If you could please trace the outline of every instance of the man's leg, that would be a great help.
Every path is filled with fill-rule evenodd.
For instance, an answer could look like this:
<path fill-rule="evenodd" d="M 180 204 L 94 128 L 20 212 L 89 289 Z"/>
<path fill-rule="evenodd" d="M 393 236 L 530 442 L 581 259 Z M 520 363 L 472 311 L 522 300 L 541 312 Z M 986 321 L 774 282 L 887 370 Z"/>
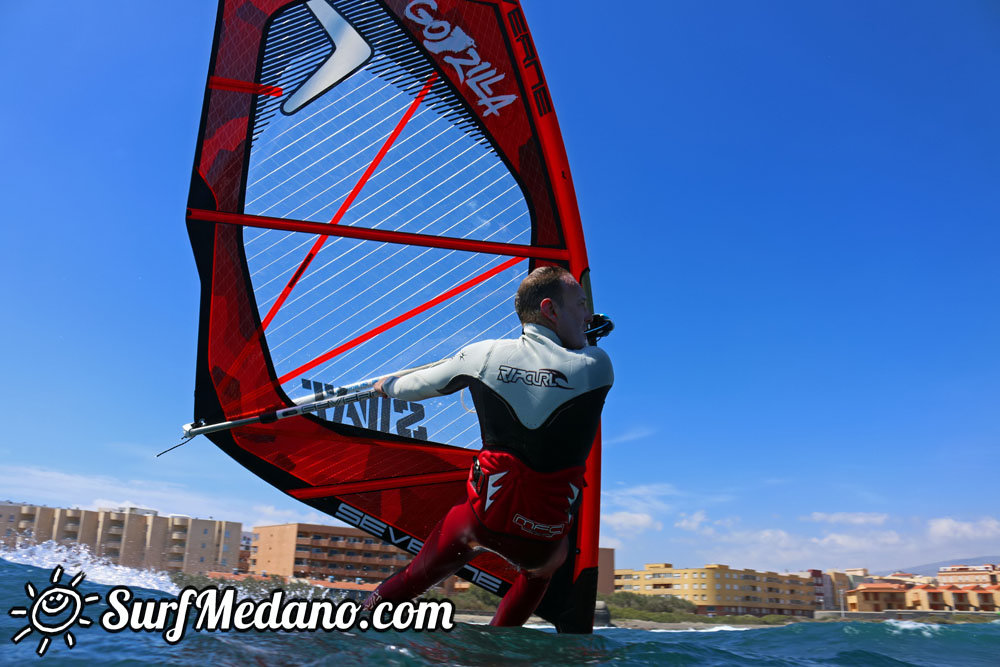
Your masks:
<path fill-rule="evenodd" d="M 542 599 L 548 587 L 551 576 L 539 577 L 532 577 L 522 570 L 517 577 L 512 587 L 502 599 L 490 624 L 494 626 L 520 626 L 524 624 L 535 610 Z"/>
<path fill-rule="evenodd" d="M 468 562 L 477 552 L 473 539 L 473 532 L 478 522 L 468 502 L 463 502 L 452 508 L 431 532 L 417 556 L 407 567 L 379 585 L 364 603 L 365 608 L 372 608 L 380 601 L 402 602 L 413 599 L 458 570 Z"/>
<path fill-rule="evenodd" d="M 514 545 L 508 546 L 506 558 L 515 562 L 531 562 L 537 566 L 532 569 L 521 569 L 513 585 L 501 601 L 490 624 L 494 626 L 519 626 L 524 624 L 535 610 L 544 596 L 552 576 L 568 555 L 568 539 L 563 539 L 556 545 L 534 545 L 525 550 L 523 542 L 511 552 Z M 539 556 L 543 558 L 544 562 L 538 563 Z M 528 550 L 536 552 L 529 556 Z"/>

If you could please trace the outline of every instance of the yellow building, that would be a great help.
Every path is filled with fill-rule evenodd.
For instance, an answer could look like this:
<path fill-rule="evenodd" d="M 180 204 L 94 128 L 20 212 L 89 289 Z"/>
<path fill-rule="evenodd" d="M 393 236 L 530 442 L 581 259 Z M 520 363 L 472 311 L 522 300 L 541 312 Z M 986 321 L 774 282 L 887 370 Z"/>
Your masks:
<path fill-rule="evenodd" d="M 811 578 L 796 575 L 748 569 L 735 570 L 726 565 L 710 564 L 702 568 L 675 568 L 669 563 L 648 564 L 641 570 L 615 569 L 615 591 L 657 596 L 671 596 L 686 600 L 696 605 L 698 614 L 725 615 L 751 614 L 760 616 L 770 614 L 811 616 L 817 605 L 814 583 Z"/>
<path fill-rule="evenodd" d="M 906 609 L 906 593 L 908 586 L 904 584 L 878 582 L 860 584 L 858 588 L 847 592 L 846 596 L 847 604 L 847 610 L 853 612 L 879 612 L 892 609 L 897 610 Z"/>
<path fill-rule="evenodd" d="M 105 558 L 113 564 L 172 572 L 198 573 L 216 570 L 227 571 L 237 567 L 241 528 L 239 523 L 178 516 L 161 516 L 154 510 L 131 507 L 111 509 L 87 510 L 7 503 L 0 503 L 0 542 L 11 548 L 28 542 L 36 544 L 51 540 L 61 544 L 79 543 L 86 546 L 96 556 Z"/>
<path fill-rule="evenodd" d="M 1000 583 L 1000 564 L 984 564 L 975 566 L 969 565 L 958 565 L 939 568 L 937 580 L 940 585 L 956 585 L 960 586 L 972 584 L 979 585 L 994 585 Z"/>
<path fill-rule="evenodd" d="M 953 585 L 937 586 L 926 584 L 893 584 L 878 582 L 859 585 L 857 589 L 847 592 L 848 611 L 875 612 L 890 610 L 980 612 L 995 613 L 1000 607 L 1000 585 L 983 586 L 973 585 L 962 587 Z"/>

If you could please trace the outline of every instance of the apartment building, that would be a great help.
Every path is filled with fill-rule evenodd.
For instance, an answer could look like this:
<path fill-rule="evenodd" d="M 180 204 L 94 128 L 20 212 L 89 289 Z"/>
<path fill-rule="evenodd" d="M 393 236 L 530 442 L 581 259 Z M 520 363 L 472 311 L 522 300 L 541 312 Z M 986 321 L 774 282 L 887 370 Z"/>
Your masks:
<path fill-rule="evenodd" d="M 936 586 L 929 584 L 894 584 L 882 582 L 861 584 L 857 589 L 847 592 L 848 611 L 877 612 L 890 610 L 946 611 L 969 612 L 988 612 L 995 613 L 1000 607 L 1000 584 L 958 586 L 954 585 Z"/>
<path fill-rule="evenodd" d="M 984 564 L 982 565 L 958 565 L 939 568 L 937 579 L 939 584 L 943 586 L 952 585 L 960 586 L 970 584 L 984 585 L 988 586 L 1000 583 L 1000 564 Z"/>
<path fill-rule="evenodd" d="M 824 593 L 821 608 L 826 610 L 846 608 L 846 593 L 854 587 L 850 578 L 845 572 L 836 570 L 828 570 L 823 573 L 824 579 Z"/>
<path fill-rule="evenodd" d="M 642 570 L 615 569 L 615 592 L 630 592 L 645 595 L 673 596 L 695 603 L 698 614 L 725 615 L 751 614 L 760 616 L 770 614 L 812 616 L 817 606 L 814 577 L 746 569 L 732 569 L 728 565 L 710 564 L 702 568 L 675 568 L 669 563 L 645 564 Z"/>
<path fill-rule="evenodd" d="M 249 571 L 255 574 L 362 583 L 378 583 L 404 567 L 414 555 L 383 542 L 358 529 L 325 525 L 292 523 L 279 525 L 254 527 L 250 551 Z"/>
<path fill-rule="evenodd" d="M 879 612 L 891 609 L 906 609 L 906 596 L 907 584 L 902 584 L 878 582 L 860 584 L 856 589 L 846 592 L 847 611 Z"/>
<path fill-rule="evenodd" d="M 133 507 L 86 510 L 71 508 L 55 508 L 6 502 L 0 504 L 0 541 L 8 547 L 50 541 L 65 544 L 77 543 L 87 546 L 95 556 L 102 557 L 117 565 L 171 572 L 199 573 L 215 570 L 229 570 L 237 566 L 241 528 L 240 523 L 173 515 L 161 516 L 154 510 Z"/>

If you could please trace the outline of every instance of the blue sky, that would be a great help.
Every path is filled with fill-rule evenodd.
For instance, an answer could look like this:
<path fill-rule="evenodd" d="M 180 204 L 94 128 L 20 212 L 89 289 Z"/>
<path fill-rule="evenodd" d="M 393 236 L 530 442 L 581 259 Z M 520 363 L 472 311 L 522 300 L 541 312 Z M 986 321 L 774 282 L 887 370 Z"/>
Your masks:
<path fill-rule="evenodd" d="M 607 343 L 618 379 L 606 406 L 602 543 L 616 547 L 619 568 L 666 561 L 683 567 L 715 562 L 758 568 L 892 567 L 1000 552 L 995 464 L 1000 438 L 1000 189 L 1000 9 L 989 1 L 949 3 L 894 0 L 843 2 L 637 2 L 617 16 L 618 4 L 524 1 L 566 141 L 587 236 L 596 302 L 619 326 Z M 183 218 L 215 15 L 214 2 L 190 0 L 169 5 L 112 1 L 98 14 L 87 4 L 7 5 L 0 23 L 0 59 L 8 64 L 4 159 L 0 164 L 4 196 L 2 286 L 6 310 L 0 340 L 7 351 L 0 444 L 0 499 L 85 506 L 131 502 L 175 512 L 260 523 L 323 519 L 259 481 L 201 439 L 156 460 L 191 416 L 199 287 Z"/>

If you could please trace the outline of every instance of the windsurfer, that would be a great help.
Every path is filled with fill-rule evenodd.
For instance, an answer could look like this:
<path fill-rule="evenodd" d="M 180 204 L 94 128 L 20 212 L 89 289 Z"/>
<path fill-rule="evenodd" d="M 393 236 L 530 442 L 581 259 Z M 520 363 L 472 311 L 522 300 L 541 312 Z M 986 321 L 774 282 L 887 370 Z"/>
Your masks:
<path fill-rule="evenodd" d="M 553 575 L 568 555 L 568 532 L 584 483 L 585 463 L 597 431 L 604 400 L 614 378 L 608 354 L 588 343 L 585 331 L 592 319 L 583 289 L 567 270 L 549 265 L 532 271 L 520 284 L 514 305 L 523 326 L 519 339 L 482 341 L 467 346 L 451 359 L 419 371 L 378 381 L 374 389 L 385 396 L 413 401 L 451 393 L 468 387 L 476 407 L 484 444 L 469 474 L 467 500 L 453 507 L 432 531 L 419 553 L 406 568 L 381 584 L 364 603 L 369 610 L 381 601 L 401 602 L 412 599 L 459 570 L 482 550 L 494 551 L 519 568 L 514 584 L 502 600 L 490 624 L 506 626 L 522 625 L 539 604 Z"/>

